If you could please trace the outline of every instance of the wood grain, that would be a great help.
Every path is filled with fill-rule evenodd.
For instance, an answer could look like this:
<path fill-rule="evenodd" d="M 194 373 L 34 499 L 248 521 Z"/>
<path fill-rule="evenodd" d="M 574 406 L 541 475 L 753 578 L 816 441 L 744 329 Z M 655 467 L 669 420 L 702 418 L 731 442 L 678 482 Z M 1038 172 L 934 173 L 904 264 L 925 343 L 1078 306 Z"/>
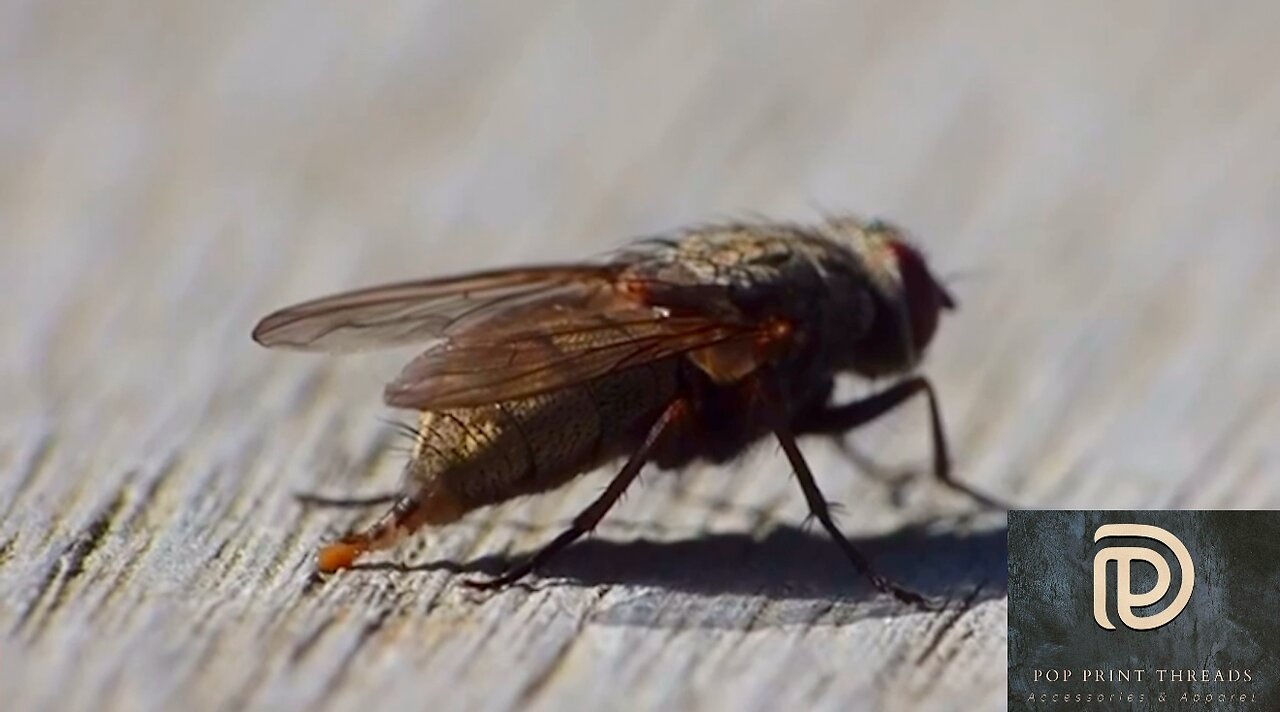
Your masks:
<path fill-rule="evenodd" d="M 1280 80 L 1280 14 L 1267 4 L 1079 3 L 1050 10 L 1024 3 L 844 4 L 178 3 L 55 2 L 0 6 L 0 639 L 0 696 L 5 710 L 464 709 L 1001 709 L 1005 679 L 1005 524 L 919 478 L 900 491 L 861 475 L 829 442 L 803 442 L 827 495 L 846 504 L 841 523 L 890 576 L 935 595 L 960 597 L 986 583 L 963 616 L 908 612 L 870 594 L 817 531 L 802 527 L 804 503 L 775 447 L 726 468 L 649 475 L 602 527 L 526 587 L 480 596 L 456 584 L 460 574 L 495 570 L 552 536 L 606 481 L 601 471 L 561 493 L 482 513 L 327 582 L 309 579 L 315 545 L 371 515 L 301 507 L 293 493 L 370 494 L 393 488 L 402 455 L 377 396 L 408 352 L 338 359 L 261 351 L 247 337 L 256 318 L 283 303 L 380 281 L 591 255 L 686 222 L 752 213 L 807 220 L 826 210 L 885 216 L 912 228 L 958 294 L 963 309 L 944 323 L 927 368 L 939 386 L 961 478 L 1025 506 L 1081 508 L 1280 508 L 1280 319 Z M 929 454 L 922 405 L 855 436 L 858 449 L 890 467 L 919 470 Z"/>

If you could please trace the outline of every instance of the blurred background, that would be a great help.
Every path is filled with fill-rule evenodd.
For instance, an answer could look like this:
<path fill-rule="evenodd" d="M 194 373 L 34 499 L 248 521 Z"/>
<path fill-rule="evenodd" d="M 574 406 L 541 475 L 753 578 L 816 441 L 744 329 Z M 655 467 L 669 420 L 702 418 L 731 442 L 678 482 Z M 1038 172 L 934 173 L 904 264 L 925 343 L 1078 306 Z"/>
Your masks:
<path fill-rule="evenodd" d="M 827 494 L 846 505 L 841 523 L 892 576 L 941 597 L 987 582 L 973 609 L 948 629 L 940 617 L 888 609 L 852 578 L 825 539 L 799 527 L 805 505 L 771 446 L 731 467 L 647 477 L 592 540 L 550 574 L 568 581 L 476 600 L 458 589 L 447 567 L 365 571 L 307 585 L 314 545 L 364 518 L 298 507 L 293 492 L 374 493 L 394 488 L 401 457 L 378 396 L 409 351 L 343 360 L 262 351 L 247 336 L 257 317 L 282 304 L 365 284 L 525 262 L 584 258 L 688 222 L 755 215 L 810 221 L 824 211 L 884 217 L 909 228 L 962 302 L 944 323 L 925 367 L 941 393 L 960 478 L 1026 508 L 1280 508 L 1280 320 L 1280 6 L 1270 3 L 903 3 L 0 2 L 0 632 L 0 696 L 9 708 L 351 708 L 372 703 L 473 709 L 564 708 L 848 709 L 850 703 L 918 709 L 999 709 L 1005 696 L 1004 524 L 918 477 L 902 492 L 862 476 L 829 442 L 804 444 Z M 562 493 L 483 513 L 384 557 L 409 564 L 516 556 L 552 536 L 605 482 L 599 472 Z M 875 461 L 919 472 L 929 455 L 924 409 L 914 405 L 851 439 Z"/>

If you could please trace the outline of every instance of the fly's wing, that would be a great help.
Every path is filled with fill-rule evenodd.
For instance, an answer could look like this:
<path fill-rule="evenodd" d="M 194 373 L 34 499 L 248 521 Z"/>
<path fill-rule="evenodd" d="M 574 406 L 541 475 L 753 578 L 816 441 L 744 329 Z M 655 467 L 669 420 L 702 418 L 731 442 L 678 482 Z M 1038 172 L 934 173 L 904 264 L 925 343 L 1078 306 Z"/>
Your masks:
<path fill-rule="evenodd" d="M 253 331 L 254 339 L 266 346 L 304 350 L 338 352 L 442 340 L 409 363 L 385 391 L 385 400 L 391 406 L 429 410 L 476 406 L 540 394 L 669 357 L 719 346 L 749 345 L 762 336 L 761 326 L 741 317 L 720 287 L 689 282 L 673 273 L 669 280 L 624 273 L 631 264 L 622 261 L 603 265 L 537 267 L 481 273 L 461 277 L 395 284 L 340 294 L 289 307 L 265 317 Z"/>
<path fill-rule="evenodd" d="M 532 302 L 578 299 L 608 288 L 618 268 L 609 266 L 573 265 L 500 270 L 442 279 L 398 283 L 343 293 L 291 306 L 268 315 L 254 329 L 253 338 L 263 346 L 309 351 L 344 352 L 396 346 L 442 338 Z"/>
<path fill-rule="evenodd" d="M 480 325 L 422 353 L 385 389 L 385 400 L 391 406 L 431 410 L 476 406 L 537 395 L 666 358 L 718 346 L 750 343 L 761 336 L 760 328 L 752 324 L 696 315 L 670 316 L 665 310 L 622 301 L 612 305 L 592 304 L 584 308 L 565 308 L 563 303 L 550 302 L 534 304 L 519 312 L 513 322 Z"/>

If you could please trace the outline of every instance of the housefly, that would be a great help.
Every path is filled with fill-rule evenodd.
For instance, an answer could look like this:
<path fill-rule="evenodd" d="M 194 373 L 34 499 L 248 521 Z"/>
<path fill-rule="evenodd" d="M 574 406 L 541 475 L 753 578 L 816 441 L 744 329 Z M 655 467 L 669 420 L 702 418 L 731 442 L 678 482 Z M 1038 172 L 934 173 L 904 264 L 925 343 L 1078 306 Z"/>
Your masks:
<path fill-rule="evenodd" d="M 363 553 L 388 548 L 423 526 L 448 525 L 474 509 L 557 487 L 612 460 L 626 460 L 603 493 L 536 554 L 496 577 L 470 584 L 489 589 L 517 581 L 596 526 L 648 463 L 670 470 L 697 461 L 725 463 L 770 435 L 781 445 L 812 514 L 874 588 L 911 604 L 927 605 L 923 596 L 881 578 L 838 528 L 795 439 L 804 434 L 842 435 L 921 393 L 928 403 L 933 445 L 933 472 L 940 481 L 991 505 L 993 501 L 952 479 L 937 396 L 929 381 L 915 371 L 944 311 L 956 308 L 955 301 L 898 227 L 841 216 L 810 226 L 773 222 L 732 223 L 691 228 L 667 236 L 641 240 L 594 263 L 522 267 L 360 289 L 291 306 L 265 317 L 252 333 L 266 347 L 333 352 L 417 344 L 426 346 L 384 390 L 386 405 L 420 412 L 412 454 L 392 506 L 375 524 L 320 548 L 316 568 L 325 574 L 349 567 Z M 845 373 L 894 382 L 875 395 L 846 403 L 833 402 L 834 378 Z"/>

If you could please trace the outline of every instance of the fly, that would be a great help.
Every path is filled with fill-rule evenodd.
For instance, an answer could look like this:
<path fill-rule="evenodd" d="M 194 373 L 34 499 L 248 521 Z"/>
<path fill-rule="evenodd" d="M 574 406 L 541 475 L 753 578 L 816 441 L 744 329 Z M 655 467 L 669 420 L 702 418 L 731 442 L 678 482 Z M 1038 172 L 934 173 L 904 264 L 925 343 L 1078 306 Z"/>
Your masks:
<path fill-rule="evenodd" d="M 925 597 L 880 577 L 837 527 L 797 443 L 801 435 L 841 436 L 920 394 L 928 403 L 933 446 L 933 471 L 938 480 L 993 507 L 997 503 L 953 479 L 938 401 L 931 383 L 915 371 L 937 328 L 940 313 L 957 305 L 898 227 L 841 216 L 809 227 L 772 221 L 695 227 L 635 244 L 597 263 L 535 266 L 392 284 L 344 293 L 288 307 L 264 318 L 253 331 L 254 340 L 267 347 L 334 352 L 417 344 L 426 346 L 384 390 L 386 405 L 420 412 L 415 441 L 398 496 L 378 522 L 320 548 L 316 567 L 325 574 L 349 567 L 364 553 L 388 548 L 422 527 L 447 525 L 475 509 L 557 487 L 612 460 L 626 460 L 604 492 L 575 518 L 570 527 L 525 561 L 490 579 L 468 583 L 487 589 L 517 581 L 596 526 L 647 464 L 672 470 L 696 461 L 726 463 L 766 436 L 776 438 L 790 463 L 811 513 L 874 588 L 913 605 L 928 606 Z M 848 403 L 833 402 L 834 378 L 845 373 L 896 380 L 882 392 Z"/>

